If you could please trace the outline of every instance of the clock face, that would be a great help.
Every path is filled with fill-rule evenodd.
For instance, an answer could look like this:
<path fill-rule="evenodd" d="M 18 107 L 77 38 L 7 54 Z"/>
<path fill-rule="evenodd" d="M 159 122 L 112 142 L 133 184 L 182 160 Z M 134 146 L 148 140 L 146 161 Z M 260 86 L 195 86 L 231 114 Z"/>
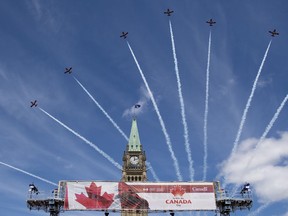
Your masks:
<path fill-rule="evenodd" d="M 130 163 L 134 165 L 135 165 L 139 163 L 139 159 L 138 156 L 132 156 L 130 159 Z"/>

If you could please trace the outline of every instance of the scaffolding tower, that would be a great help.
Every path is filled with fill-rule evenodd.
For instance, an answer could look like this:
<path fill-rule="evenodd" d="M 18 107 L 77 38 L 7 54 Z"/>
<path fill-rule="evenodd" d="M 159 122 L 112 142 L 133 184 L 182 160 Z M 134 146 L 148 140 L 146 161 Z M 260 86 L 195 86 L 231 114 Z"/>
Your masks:
<path fill-rule="evenodd" d="M 58 195 L 57 190 L 54 190 L 52 195 L 48 195 L 47 193 L 39 191 L 37 194 L 32 192 L 33 191 L 29 191 L 27 202 L 27 207 L 31 210 L 42 210 L 50 214 L 50 216 L 59 216 L 61 211 L 62 212 L 64 211 L 63 206 L 64 208 L 64 200 L 63 198 L 59 198 Z"/>
<path fill-rule="evenodd" d="M 252 197 L 252 193 L 250 188 L 246 188 L 247 184 L 245 184 L 241 191 L 235 192 L 230 195 L 228 191 L 221 189 L 218 181 L 214 183 L 215 188 L 216 204 L 217 208 L 216 212 L 221 216 L 228 216 L 237 210 L 250 210 L 253 202 Z M 29 190 L 27 202 L 27 207 L 31 210 L 42 210 L 50 214 L 50 216 L 59 216 L 60 212 L 64 212 L 64 196 L 59 194 L 56 188 L 51 196 L 51 193 L 50 196 L 45 193 L 40 191 L 34 192 Z M 105 216 L 109 216 L 109 212 L 107 210 L 103 212 Z M 175 212 L 169 214 L 174 216 Z"/>
<path fill-rule="evenodd" d="M 219 184 L 215 184 L 216 194 L 216 205 L 218 209 L 219 214 L 222 216 L 230 216 L 230 212 L 231 214 L 237 210 L 250 210 L 252 207 L 253 200 L 252 199 L 252 194 L 249 183 L 244 184 L 243 189 L 242 187 L 241 191 L 236 191 L 231 194 L 227 191 L 223 189 L 222 190 L 218 181 L 217 183 Z"/>

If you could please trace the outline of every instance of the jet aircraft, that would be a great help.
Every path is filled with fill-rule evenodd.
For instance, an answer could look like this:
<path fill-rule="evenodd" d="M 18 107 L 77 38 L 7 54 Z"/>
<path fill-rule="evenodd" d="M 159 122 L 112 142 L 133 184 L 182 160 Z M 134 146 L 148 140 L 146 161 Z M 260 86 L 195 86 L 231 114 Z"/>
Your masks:
<path fill-rule="evenodd" d="M 214 21 L 213 20 L 213 19 L 211 19 L 205 22 L 209 24 L 209 26 L 212 26 L 217 23 Z"/>
<path fill-rule="evenodd" d="M 68 67 L 70 68 L 65 68 L 65 73 L 64 71 L 65 75 L 67 73 L 71 74 L 72 72 L 72 67 Z"/>
<path fill-rule="evenodd" d="M 163 13 L 168 15 L 166 16 L 171 16 L 171 13 L 175 12 L 174 11 L 169 9 L 168 7 L 167 11 L 166 11 Z"/>
<path fill-rule="evenodd" d="M 119 37 L 123 37 L 123 39 L 126 39 L 127 38 L 128 32 L 122 32 L 122 35 Z"/>
<path fill-rule="evenodd" d="M 274 35 L 279 35 L 279 32 L 276 32 L 276 29 L 272 30 L 274 31 L 269 31 L 269 32 L 273 38 L 274 37 L 276 36 Z"/>
<path fill-rule="evenodd" d="M 134 108 L 136 108 L 136 109 L 141 107 L 141 105 L 140 104 L 136 104 L 135 103 Z"/>
<path fill-rule="evenodd" d="M 38 103 L 37 105 L 37 100 L 33 100 L 35 101 L 31 101 L 31 107 L 30 105 L 31 109 L 33 107 L 37 107 Z"/>

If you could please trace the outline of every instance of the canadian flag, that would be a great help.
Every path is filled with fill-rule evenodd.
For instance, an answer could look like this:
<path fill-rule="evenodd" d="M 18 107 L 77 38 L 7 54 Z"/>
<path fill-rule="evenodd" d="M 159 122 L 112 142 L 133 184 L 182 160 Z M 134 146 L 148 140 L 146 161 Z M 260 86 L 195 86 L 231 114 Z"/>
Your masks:
<path fill-rule="evenodd" d="M 109 209 L 115 200 L 115 195 L 118 194 L 118 184 L 113 182 L 67 182 L 66 186 L 66 190 L 65 201 L 64 206 L 65 210 L 104 210 Z"/>

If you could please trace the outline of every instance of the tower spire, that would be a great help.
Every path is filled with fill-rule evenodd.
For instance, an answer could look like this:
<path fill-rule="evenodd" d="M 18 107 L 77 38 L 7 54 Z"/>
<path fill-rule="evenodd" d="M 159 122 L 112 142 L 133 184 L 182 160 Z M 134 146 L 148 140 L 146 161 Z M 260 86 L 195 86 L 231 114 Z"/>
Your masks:
<path fill-rule="evenodd" d="M 137 122 L 135 117 L 133 117 L 132 122 L 131 130 L 129 140 L 128 147 L 128 151 L 136 151 L 138 152 L 142 150 L 142 148 L 139 135 L 138 131 Z"/>

